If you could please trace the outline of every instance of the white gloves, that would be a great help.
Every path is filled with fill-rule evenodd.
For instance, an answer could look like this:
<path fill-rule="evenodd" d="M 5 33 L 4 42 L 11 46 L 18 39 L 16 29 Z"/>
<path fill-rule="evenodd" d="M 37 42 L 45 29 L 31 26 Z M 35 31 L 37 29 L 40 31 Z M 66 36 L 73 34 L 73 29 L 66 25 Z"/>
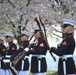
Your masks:
<path fill-rule="evenodd" d="M 28 52 L 29 50 L 29 48 L 27 46 L 24 50 L 24 51 Z"/>
<path fill-rule="evenodd" d="M 33 44 L 35 39 L 36 38 L 32 38 L 32 41 L 31 39 L 30 44 Z"/>

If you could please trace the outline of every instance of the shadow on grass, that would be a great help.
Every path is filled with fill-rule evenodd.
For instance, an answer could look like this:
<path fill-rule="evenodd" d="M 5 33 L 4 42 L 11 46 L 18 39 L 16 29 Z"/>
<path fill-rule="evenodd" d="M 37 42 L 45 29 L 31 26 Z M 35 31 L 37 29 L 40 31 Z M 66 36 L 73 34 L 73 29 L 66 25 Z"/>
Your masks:
<path fill-rule="evenodd" d="M 49 75 L 58 75 L 58 73 L 56 72 L 52 74 L 46 74 Z M 76 73 L 74 74 L 76 75 Z"/>
<path fill-rule="evenodd" d="M 58 75 L 58 73 L 56 72 L 52 74 L 47 74 L 50 75 Z"/>
<path fill-rule="evenodd" d="M 46 75 L 57 75 L 57 72 L 55 71 L 47 71 Z M 33 75 L 29 72 L 30 74 L 28 75 Z"/>
<path fill-rule="evenodd" d="M 58 75 L 58 72 L 52 71 L 47 71 L 47 74 L 45 75 Z M 32 75 L 31 73 L 30 75 Z M 75 75 L 76 75 L 76 74 L 75 73 Z"/>
<path fill-rule="evenodd" d="M 49 73 L 48 71 L 46 75 L 58 75 L 57 72 L 51 71 Z"/>

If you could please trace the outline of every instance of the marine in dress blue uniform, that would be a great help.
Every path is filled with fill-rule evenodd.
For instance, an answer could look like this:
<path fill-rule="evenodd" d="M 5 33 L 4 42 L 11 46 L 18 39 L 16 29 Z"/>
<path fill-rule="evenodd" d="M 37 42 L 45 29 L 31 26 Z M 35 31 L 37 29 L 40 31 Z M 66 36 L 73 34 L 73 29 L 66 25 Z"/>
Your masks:
<path fill-rule="evenodd" d="M 32 50 L 28 50 L 30 51 L 26 50 L 26 49 L 24 50 L 28 52 L 25 53 L 28 54 L 32 54 L 31 63 L 31 71 L 32 75 L 46 75 L 47 67 L 46 59 L 45 58 L 47 50 L 47 46 L 45 40 L 44 40 L 42 36 L 41 38 L 41 32 L 39 28 L 38 27 L 34 27 L 34 32 L 35 40 L 33 44 L 32 45 Z"/>
<path fill-rule="evenodd" d="M 8 44 L 9 45 L 7 49 L 7 53 L 4 60 L 3 61 L 11 66 L 13 64 L 10 62 L 10 58 L 13 53 L 17 50 L 17 47 L 15 43 L 13 43 L 13 39 L 14 37 L 13 33 L 9 32 L 8 31 L 5 35 L 5 39 Z M 3 65 L 4 70 L 5 68 L 6 74 L 4 75 L 12 75 L 12 74 L 9 68 L 7 67 L 9 66 Z"/>
<path fill-rule="evenodd" d="M 28 60 L 29 56 L 27 54 L 23 59 L 18 62 L 15 68 L 17 68 L 15 69 L 19 71 L 18 75 L 29 75 L 28 71 L 29 69 L 29 58 Z M 21 35 L 21 39 L 22 43 L 19 49 L 17 50 L 22 51 L 27 47 L 28 47 L 29 43 L 28 38 L 29 40 L 29 32 L 25 31 L 22 31 Z"/>
<path fill-rule="evenodd" d="M 4 38 L 2 37 L 0 37 L 0 75 L 5 75 L 5 73 L 3 67 L 3 61 L 2 61 L 5 57 L 7 50 L 4 44 L 3 45 Z"/>
<path fill-rule="evenodd" d="M 58 69 L 58 75 L 75 75 L 75 63 L 73 59 L 73 55 L 75 48 L 75 41 L 73 36 L 75 35 L 73 35 L 74 29 L 74 25 L 76 25 L 76 23 L 74 21 L 65 19 L 63 21 L 62 28 L 62 32 L 64 35 L 64 37 L 61 43 L 59 48 L 52 47 L 50 53 L 52 51 L 54 53 L 59 56 Z"/>
<path fill-rule="evenodd" d="M 7 55 L 11 55 L 17 50 L 17 46 L 16 45 L 13 41 L 14 36 L 13 33 L 8 32 L 5 34 L 6 42 L 7 42 L 9 46 L 8 45 L 8 50 Z"/>

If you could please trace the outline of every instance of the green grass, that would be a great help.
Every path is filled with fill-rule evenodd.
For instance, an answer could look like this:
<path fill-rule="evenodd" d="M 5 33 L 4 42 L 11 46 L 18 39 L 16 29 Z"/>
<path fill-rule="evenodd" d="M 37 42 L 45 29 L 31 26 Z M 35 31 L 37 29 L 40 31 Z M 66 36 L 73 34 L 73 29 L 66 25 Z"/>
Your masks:
<path fill-rule="evenodd" d="M 47 71 L 47 75 L 51 75 L 50 74 L 52 75 L 56 73 L 56 71 Z"/>
<path fill-rule="evenodd" d="M 46 75 L 57 75 L 57 72 L 55 71 L 47 71 Z M 32 75 L 31 72 L 30 75 Z"/>

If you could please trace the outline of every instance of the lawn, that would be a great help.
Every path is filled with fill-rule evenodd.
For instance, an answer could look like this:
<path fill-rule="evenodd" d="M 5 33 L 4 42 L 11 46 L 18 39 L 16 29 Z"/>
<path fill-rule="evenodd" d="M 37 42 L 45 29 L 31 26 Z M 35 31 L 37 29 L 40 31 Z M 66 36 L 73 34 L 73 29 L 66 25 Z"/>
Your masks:
<path fill-rule="evenodd" d="M 57 72 L 55 71 L 47 71 L 47 75 L 57 75 Z M 31 72 L 30 75 L 32 75 Z"/>
<path fill-rule="evenodd" d="M 47 71 L 47 75 L 57 75 L 57 72 L 55 71 Z"/>

